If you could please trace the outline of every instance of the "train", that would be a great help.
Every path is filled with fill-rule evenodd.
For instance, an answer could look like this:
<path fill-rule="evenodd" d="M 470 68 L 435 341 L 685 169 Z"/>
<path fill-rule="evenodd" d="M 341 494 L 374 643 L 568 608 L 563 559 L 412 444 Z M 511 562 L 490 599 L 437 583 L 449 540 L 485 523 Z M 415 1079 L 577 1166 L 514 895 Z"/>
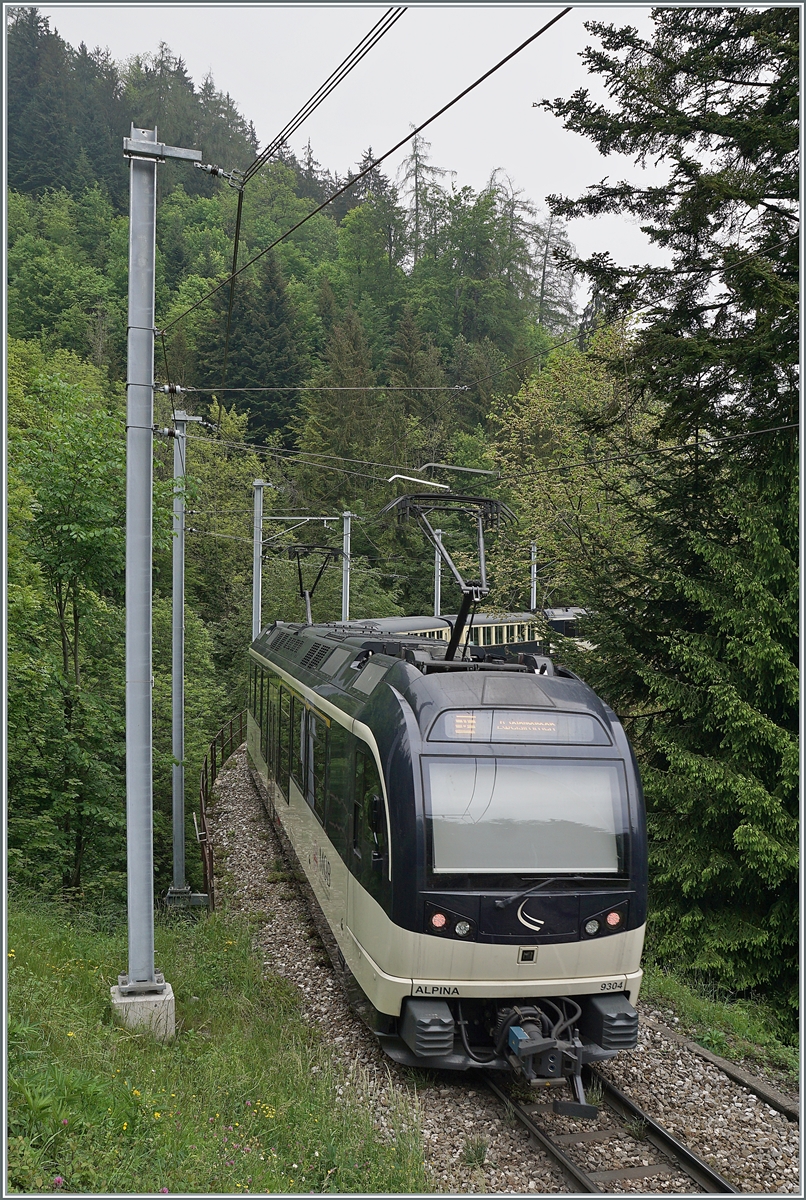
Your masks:
<path fill-rule="evenodd" d="M 538 650 L 549 649 L 545 640 L 545 627 L 580 643 L 580 624 L 588 614 L 585 608 L 567 606 L 544 609 L 538 612 L 527 611 L 501 614 L 477 612 L 471 624 L 465 624 L 459 644 L 486 648 L 503 655 L 508 651 Z M 412 635 L 449 641 L 457 619 L 457 613 L 441 616 L 395 618 L 395 627 Z"/>
<path fill-rule="evenodd" d="M 616 715 L 579 676 L 549 656 L 508 645 L 465 645 L 455 657 L 433 630 L 442 627 L 438 618 L 404 617 L 325 624 L 273 623 L 251 643 L 247 746 L 253 771 L 276 828 L 298 862 L 319 924 L 353 1001 L 390 1058 L 403 1065 L 462 1071 L 482 1068 L 513 1073 L 532 1087 L 556 1088 L 554 1109 L 583 1116 L 596 1114 L 585 1098 L 582 1068 L 635 1046 L 647 899 L 646 819 L 640 778 L 632 748 Z"/>

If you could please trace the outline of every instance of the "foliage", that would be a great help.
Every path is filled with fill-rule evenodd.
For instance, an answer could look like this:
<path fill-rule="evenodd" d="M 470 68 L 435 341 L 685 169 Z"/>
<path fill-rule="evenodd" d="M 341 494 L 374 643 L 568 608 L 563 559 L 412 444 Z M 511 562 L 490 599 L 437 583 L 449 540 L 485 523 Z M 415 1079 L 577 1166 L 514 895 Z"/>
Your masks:
<path fill-rule="evenodd" d="M 422 1192 L 428 1190 L 415 1109 L 408 1105 L 391 1114 L 392 1141 L 382 1138 L 373 1127 L 371 1114 L 350 1086 L 325 1043 L 303 1022 L 298 998 L 284 979 L 262 975 L 247 925 L 220 914 L 204 920 L 163 919 L 156 927 L 156 953 L 176 995 L 177 1037 L 169 1046 L 112 1024 L 108 991 L 126 961 L 125 926 L 94 921 L 86 913 L 21 897 L 15 900 L 9 923 L 9 971 L 8 1166 L 10 1191 L 187 1193 L 254 1192 Z"/>
<path fill-rule="evenodd" d="M 301 162 L 286 148 L 247 185 L 237 262 L 283 240 L 236 280 L 225 376 L 224 349 L 238 196 L 228 185 L 178 163 L 160 165 L 157 250 L 158 371 L 188 389 L 182 403 L 217 427 L 193 431 L 188 450 L 189 753 L 196 755 L 218 721 L 243 706 L 251 610 L 251 482 L 264 477 L 267 517 L 353 513 L 353 614 L 429 611 L 432 558 L 416 528 L 378 519 L 394 475 L 418 475 L 428 462 L 504 470 L 486 485 L 520 513 L 521 527 L 490 555 L 491 605 L 524 607 L 531 540 L 539 544 L 542 602 L 583 604 L 590 612 L 589 651 L 559 648 L 625 718 L 643 769 L 650 812 L 653 952 L 665 963 L 686 963 L 732 991 L 791 990 L 794 976 L 797 522 L 794 437 L 797 397 L 797 13 L 792 9 L 657 8 L 650 37 L 592 21 L 584 62 L 603 80 L 609 100 L 598 104 L 585 89 L 544 105 L 602 150 L 656 163 L 668 177 L 648 187 L 604 180 L 577 199 L 551 197 L 544 215 L 499 171 L 477 192 L 430 162 L 424 139 L 414 138 L 397 186 L 377 168 L 288 237 L 282 236 L 347 180 L 316 162 L 310 142 Z M 122 616 L 120 571 L 122 406 L 118 390 L 125 358 L 127 265 L 126 174 L 119 144 L 133 118 L 227 168 L 247 165 L 258 149 L 253 129 L 208 77 L 198 89 L 168 46 L 119 66 L 104 52 L 70 48 L 34 9 L 14 9 L 9 34 L 9 307 L 10 345 L 9 422 L 14 454 L 9 482 L 10 838 L 13 872 L 31 874 L 51 890 L 80 877 L 110 888 L 120 869 Z M 668 257 L 667 264 L 623 269 L 604 252 L 577 259 L 563 221 L 609 213 L 636 219 Z M 158 445 L 154 704 L 167 717 L 170 453 Z M 290 542 L 340 544 L 337 529 L 286 532 L 267 520 L 276 549 L 265 561 L 264 619 L 302 618 Z M 166 865 L 168 744 L 164 724 L 156 737 L 158 862 Z M 319 618 L 339 615 L 339 571 L 328 568 L 313 603 Z M 472 532 L 447 519 L 444 534 L 459 562 L 469 561 Z M 585 275 L 594 290 L 580 323 L 574 308 L 575 280 Z M 444 474 L 454 487 L 475 491 L 478 477 Z M 171 405 L 160 395 L 156 421 L 170 422 Z M 373 161 L 369 147 L 349 180 Z M 459 602 L 446 582 L 443 608 Z"/>
<path fill-rule="evenodd" d="M 10 563 L 12 611 L 9 651 L 13 672 L 9 696 L 9 834 L 12 870 L 40 874 L 45 887 L 79 888 L 85 865 L 119 867 L 123 804 L 122 777 L 122 651 L 123 493 L 122 430 L 104 406 L 104 395 L 87 394 L 66 376 L 16 351 L 13 378 L 22 403 L 13 414 L 24 421 L 11 429 L 14 450 L 10 489 L 17 521 Z M 102 392 L 102 379 L 96 372 L 95 385 Z M 69 358 L 58 365 L 69 370 Z"/>
<path fill-rule="evenodd" d="M 644 765 L 652 838 L 654 943 L 661 958 L 686 963 L 739 992 L 762 985 L 775 988 L 794 1004 L 797 855 L 797 530 L 794 438 L 776 427 L 794 420 L 796 384 L 797 19 L 790 10 L 656 9 L 652 38 L 597 23 L 588 26 L 604 46 L 584 53 L 590 69 L 604 76 L 614 110 L 593 102 L 585 90 L 546 105 L 605 152 L 619 151 L 669 164 L 669 180 L 661 187 L 599 184 L 578 201 L 554 199 L 551 208 L 565 217 L 621 211 L 640 218 L 651 238 L 670 252 L 670 266 L 618 269 L 605 254 L 575 265 L 591 277 L 606 313 L 642 305 L 648 310 L 620 356 L 611 355 L 610 375 L 623 378 L 622 400 L 576 419 L 578 450 L 596 445 L 597 463 L 587 475 L 608 513 L 598 524 L 588 505 L 566 521 L 577 566 L 569 565 L 580 602 L 595 610 L 590 633 L 598 648 L 590 676 L 627 716 Z M 602 467 L 602 452 L 626 454 L 621 468 Z M 681 444 L 674 454 L 658 454 L 665 436 Z"/>
<path fill-rule="evenodd" d="M 253 159 L 257 146 L 253 128 L 243 120 L 231 98 L 216 91 L 209 77 L 197 92 L 182 61 L 162 43 L 155 54 L 136 55 L 121 69 L 105 50 L 70 47 L 34 7 L 19 7 L 11 10 L 8 36 L 9 90 L 9 185 L 16 190 L 39 195 L 65 186 L 78 192 L 97 184 L 119 214 L 127 209 L 128 173 L 122 154 L 122 139 L 130 134 L 131 123 L 157 128 L 169 144 L 204 147 L 207 155 L 243 168 Z M 199 172 L 180 174 L 174 164 L 166 164 L 161 186 L 169 191 L 181 177 L 194 192 L 211 195 L 213 181 Z"/>
<path fill-rule="evenodd" d="M 17 879 L 36 879 L 47 894 L 62 889 L 123 895 L 125 859 L 124 709 L 125 705 L 124 614 L 125 447 L 120 390 L 111 387 L 103 372 L 63 350 L 50 357 L 35 346 L 11 340 L 9 346 L 9 584 L 8 826 L 10 875 Z M 212 682 L 210 635 L 192 612 L 186 617 L 186 705 L 189 800 L 207 741 L 228 713 L 220 686 Z M 170 613 L 166 601 L 156 598 L 154 672 L 156 851 L 159 886 L 168 882 L 158 872 L 170 857 Z M 155 509 L 155 545 L 163 555 L 169 545 L 167 490 L 157 485 Z"/>
<path fill-rule="evenodd" d="M 641 994 L 643 1001 L 661 1009 L 667 1021 L 671 1018 L 676 1029 L 712 1051 L 735 1061 L 745 1059 L 783 1072 L 790 1087 L 798 1078 L 800 1067 L 796 1029 L 783 1016 L 773 997 L 767 1000 L 760 996 L 738 999 L 718 989 L 705 977 L 694 972 L 675 973 L 665 966 L 659 966 L 650 955 L 645 963 Z"/>

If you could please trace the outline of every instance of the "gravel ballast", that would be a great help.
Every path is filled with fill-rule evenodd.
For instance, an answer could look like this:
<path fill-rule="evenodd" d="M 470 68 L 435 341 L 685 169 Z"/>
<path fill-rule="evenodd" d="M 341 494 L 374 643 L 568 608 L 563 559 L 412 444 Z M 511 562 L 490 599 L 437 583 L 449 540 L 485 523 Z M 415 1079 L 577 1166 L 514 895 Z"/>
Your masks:
<path fill-rule="evenodd" d="M 258 920 L 254 943 L 267 974 L 281 975 L 299 989 L 305 1019 L 322 1028 L 344 1078 L 342 1094 L 370 1104 L 380 1136 L 392 1137 L 395 1123 L 417 1121 L 422 1133 L 424 1158 L 435 1192 L 537 1194 L 569 1191 L 558 1169 L 470 1071 L 462 1075 L 401 1069 L 384 1055 L 372 1034 L 350 1007 L 314 925 L 308 904 L 292 873 L 249 768 L 245 746 L 240 748 L 217 780 L 207 817 L 215 854 L 217 895 L 229 909 Z M 602 1065 L 603 1072 L 636 1102 L 744 1192 L 798 1194 L 798 1127 L 710 1064 L 664 1036 L 658 1028 L 641 1025 L 638 1048 Z M 632 1138 L 620 1144 L 594 1143 L 580 1156 L 578 1146 L 568 1149 L 590 1171 L 609 1167 L 615 1162 L 639 1166 L 657 1161 L 657 1154 Z M 696 1187 L 676 1174 L 601 1183 L 604 1190 L 645 1194 L 696 1191 Z M 564 1131 L 592 1127 L 565 1120 Z M 661 1014 L 649 1009 L 646 1015 L 662 1024 Z M 603 1112 L 596 1127 L 613 1123 Z M 560 1131 L 553 1119 L 550 1132 Z"/>

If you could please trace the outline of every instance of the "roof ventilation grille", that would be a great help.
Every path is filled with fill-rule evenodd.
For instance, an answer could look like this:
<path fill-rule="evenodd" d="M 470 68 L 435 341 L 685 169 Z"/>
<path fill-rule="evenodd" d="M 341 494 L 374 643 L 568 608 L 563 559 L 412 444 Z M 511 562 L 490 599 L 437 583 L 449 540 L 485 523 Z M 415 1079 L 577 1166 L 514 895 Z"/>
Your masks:
<path fill-rule="evenodd" d="M 306 652 L 300 662 L 300 666 L 312 670 L 318 669 L 328 656 L 332 648 L 327 643 L 319 642 L 314 642 Z"/>
<path fill-rule="evenodd" d="M 272 650 L 280 652 L 291 658 L 298 644 L 297 640 L 294 635 L 286 633 L 282 633 L 272 642 Z"/>

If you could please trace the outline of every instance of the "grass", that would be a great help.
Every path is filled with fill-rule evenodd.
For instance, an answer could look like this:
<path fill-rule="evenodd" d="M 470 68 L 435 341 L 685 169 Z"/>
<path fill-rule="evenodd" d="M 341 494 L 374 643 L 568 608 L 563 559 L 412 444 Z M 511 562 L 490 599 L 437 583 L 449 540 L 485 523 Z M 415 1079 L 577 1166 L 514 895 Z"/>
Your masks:
<path fill-rule="evenodd" d="M 663 1010 L 668 1018 L 678 1017 L 677 1029 L 714 1053 L 730 1059 L 748 1059 L 782 1073 L 789 1082 L 797 1083 L 800 1066 L 800 1057 L 796 1042 L 779 1013 L 769 1001 L 732 998 L 721 994 L 706 982 L 670 971 L 651 960 L 644 962 L 644 977 L 641 989 L 641 999 Z"/>
<path fill-rule="evenodd" d="M 462 1155 L 463 1162 L 468 1166 L 473 1167 L 482 1167 L 486 1161 L 488 1150 L 488 1142 L 483 1136 L 471 1136 L 466 1139 L 463 1150 Z"/>
<path fill-rule="evenodd" d="M 373 1127 L 371 1113 L 337 1069 L 322 1038 L 301 1020 L 297 991 L 280 978 L 264 979 L 250 945 L 249 923 L 218 914 L 197 919 L 176 915 L 157 922 L 156 960 L 176 994 L 177 1038 L 168 1045 L 112 1023 L 108 989 L 126 965 L 126 925 L 44 902 L 17 898 L 10 903 L 8 920 L 9 1098 L 8 1191 L 56 1191 L 109 1193 L 420 1192 L 429 1190 L 414 1110 L 393 1112 L 394 1136 L 385 1140 Z"/>

